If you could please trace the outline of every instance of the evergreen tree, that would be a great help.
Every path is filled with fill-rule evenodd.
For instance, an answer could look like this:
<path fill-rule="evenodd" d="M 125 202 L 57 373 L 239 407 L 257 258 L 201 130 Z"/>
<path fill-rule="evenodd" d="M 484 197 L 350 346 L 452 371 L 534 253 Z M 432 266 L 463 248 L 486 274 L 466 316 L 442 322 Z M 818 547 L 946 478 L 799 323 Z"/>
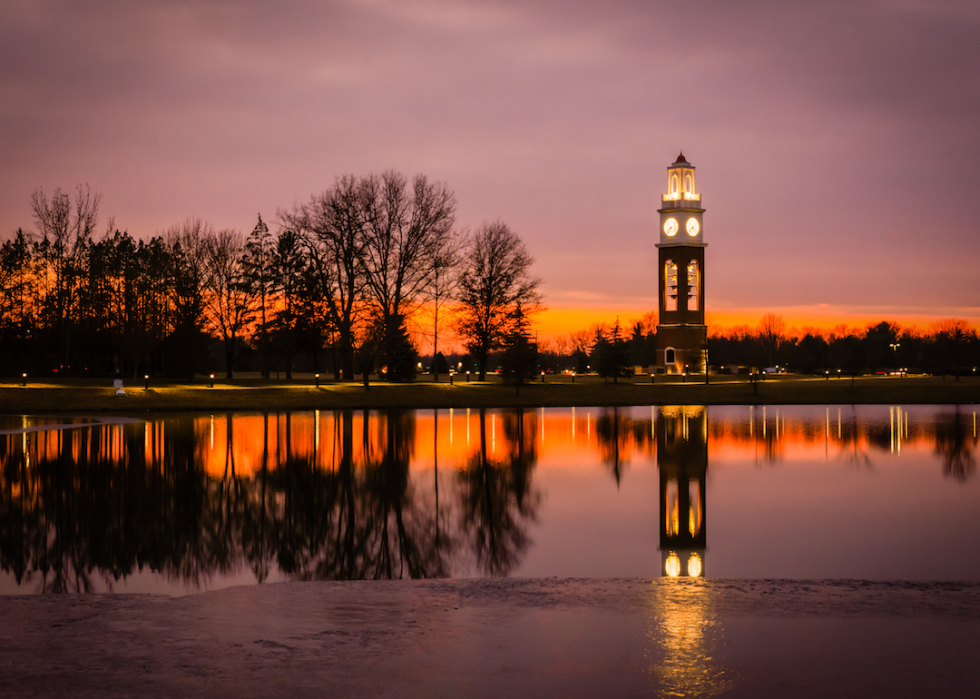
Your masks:
<path fill-rule="evenodd" d="M 246 241 L 244 254 L 242 260 L 242 271 L 243 283 L 249 286 L 256 299 L 258 345 L 262 358 L 262 378 L 269 378 L 269 330 L 271 323 L 270 319 L 273 285 L 272 257 L 274 244 L 268 228 L 259 214 L 257 224 Z"/>
<path fill-rule="evenodd" d="M 417 372 L 418 354 L 410 339 L 403 315 L 389 317 L 384 335 L 385 351 L 385 357 L 387 369 L 387 380 L 397 382 L 408 382 L 414 380 Z"/>
<path fill-rule="evenodd" d="M 596 332 L 596 340 L 593 352 L 593 363 L 600 375 L 607 378 L 612 377 L 617 384 L 619 376 L 630 376 L 630 349 L 628 340 L 624 337 L 620 323 L 618 316 L 607 337 L 600 327 Z"/>
<path fill-rule="evenodd" d="M 504 349 L 502 357 L 502 375 L 505 380 L 514 380 L 519 394 L 521 384 L 526 380 L 530 381 L 534 378 L 538 364 L 538 346 L 530 337 L 530 323 L 523 309 L 522 305 L 519 301 L 509 315 L 510 327 L 503 344 Z"/>

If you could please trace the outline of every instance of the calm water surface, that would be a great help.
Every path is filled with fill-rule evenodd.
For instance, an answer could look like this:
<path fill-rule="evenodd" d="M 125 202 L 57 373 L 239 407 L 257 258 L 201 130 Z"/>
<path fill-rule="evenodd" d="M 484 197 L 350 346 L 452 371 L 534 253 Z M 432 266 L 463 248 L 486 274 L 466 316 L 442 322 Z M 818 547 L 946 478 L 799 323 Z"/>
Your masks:
<path fill-rule="evenodd" d="M 858 406 L 722 407 L 678 406 L 608 409 L 361 411 L 181 415 L 144 420 L 0 415 L 0 593 L 92 591 L 187 593 L 239 584 L 284 580 L 498 576 L 653 577 L 665 575 L 753 578 L 842 578 L 924 580 L 980 580 L 980 481 L 977 477 L 977 406 Z"/>

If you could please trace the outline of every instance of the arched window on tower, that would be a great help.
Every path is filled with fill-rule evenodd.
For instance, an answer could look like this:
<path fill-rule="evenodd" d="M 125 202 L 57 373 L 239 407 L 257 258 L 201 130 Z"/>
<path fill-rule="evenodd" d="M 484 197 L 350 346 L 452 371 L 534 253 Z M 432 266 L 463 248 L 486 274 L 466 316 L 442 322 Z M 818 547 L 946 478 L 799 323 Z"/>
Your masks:
<path fill-rule="evenodd" d="M 691 178 L 690 174 L 685 175 L 685 180 L 684 191 L 688 193 L 694 192 L 691 185 Z"/>
<path fill-rule="evenodd" d="M 677 298 L 678 292 L 677 287 L 678 281 L 677 277 L 678 273 L 677 266 L 672 260 L 666 260 L 664 271 L 665 277 L 665 298 L 664 311 L 677 311 Z"/>
<path fill-rule="evenodd" d="M 671 184 L 670 191 L 671 195 L 676 195 L 678 186 L 678 179 L 675 173 L 671 178 Z"/>
<path fill-rule="evenodd" d="M 687 276 L 688 298 L 687 309 L 693 311 L 699 310 L 699 283 L 698 262 L 692 259 L 687 266 Z"/>

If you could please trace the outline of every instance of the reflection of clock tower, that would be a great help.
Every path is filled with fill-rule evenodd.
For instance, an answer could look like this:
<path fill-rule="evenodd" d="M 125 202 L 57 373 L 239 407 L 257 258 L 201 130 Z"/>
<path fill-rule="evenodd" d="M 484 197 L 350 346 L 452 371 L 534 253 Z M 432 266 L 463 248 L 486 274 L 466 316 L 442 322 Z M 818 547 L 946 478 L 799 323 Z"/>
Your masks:
<path fill-rule="evenodd" d="M 657 329 L 657 363 L 668 373 L 680 373 L 686 371 L 700 373 L 705 370 L 707 359 L 707 333 L 704 314 L 704 251 L 701 197 L 695 190 L 695 169 L 681 153 L 673 164 L 668 167 L 668 192 L 662 196 L 662 208 L 658 210 L 660 217 L 660 241 L 657 245 L 658 250 L 659 322 Z"/>
<path fill-rule="evenodd" d="M 657 455 L 660 489 L 659 515 L 660 523 L 661 575 L 672 577 L 701 577 L 705 575 L 706 561 L 706 475 L 708 461 L 707 416 L 704 406 L 663 406 L 656 424 Z"/>

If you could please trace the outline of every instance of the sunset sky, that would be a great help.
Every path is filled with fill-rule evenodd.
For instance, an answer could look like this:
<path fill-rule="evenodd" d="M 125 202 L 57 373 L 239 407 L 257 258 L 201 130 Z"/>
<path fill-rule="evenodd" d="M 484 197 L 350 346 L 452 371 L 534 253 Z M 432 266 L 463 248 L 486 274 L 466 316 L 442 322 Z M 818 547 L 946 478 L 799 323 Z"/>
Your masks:
<path fill-rule="evenodd" d="M 33 226 L 28 200 L 35 187 L 72 189 L 80 182 L 103 194 L 101 214 L 135 236 L 148 237 L 195 215 L 219 227 L 251 231 L 260 212 L 265 220 L 331 186 L 335 176 L 395 169 L 447 182 L 457 194 L 459 226 L 472 229 L 499 217 L 521 235 L 534 256 L 548 307 L 537 326 L 544 335 L 583 329 L 593 321 L 634 318 L 656 308 L 655 268 L 659 197 L 666 189 L 666 168 L 681 151 L 696 167 L 704 208 L 706 302 L 709 324 L 756 323 L 765 312 L 781 313 L 792 327 L 886 319 L 908 324 L 955 316 L 980 324 L 980 3 L 912 0 L 822 3 L 594 1 L 327 0 L 158 0 L 153 2 L 4 0 L 0 13 L 0 236 Z"/>

